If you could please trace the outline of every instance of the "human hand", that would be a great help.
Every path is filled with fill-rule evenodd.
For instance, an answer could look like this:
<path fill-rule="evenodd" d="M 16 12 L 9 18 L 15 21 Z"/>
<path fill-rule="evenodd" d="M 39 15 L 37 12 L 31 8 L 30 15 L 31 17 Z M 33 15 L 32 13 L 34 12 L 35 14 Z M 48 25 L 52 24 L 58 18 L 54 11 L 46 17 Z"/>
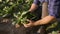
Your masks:
<path fill-rule="evenodd" d="M 26 27 L 26 28 L 34 26 L 33 22 L 34 24 L 34 22 L 30 20 L 26 20 L 30 23 L 26 24 L 23 23 L 24 27 Z"/>

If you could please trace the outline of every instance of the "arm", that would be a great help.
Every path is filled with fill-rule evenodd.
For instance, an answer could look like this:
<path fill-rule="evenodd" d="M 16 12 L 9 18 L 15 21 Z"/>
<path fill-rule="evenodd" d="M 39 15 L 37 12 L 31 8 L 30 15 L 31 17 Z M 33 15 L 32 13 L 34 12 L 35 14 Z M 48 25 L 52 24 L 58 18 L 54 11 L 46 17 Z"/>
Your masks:
<path fill-rule="evenodd" d="M 55 19 L 59 17 L 58 8 L 59 10 L 59 0 L 58 3 L 54 1 L 57 1 L 55 0 L 50 2 L 52 3 L 48 6 L 50 6 L 49 9 L 49 15 L 45 17 L 40 20 L 36 21 L 34 24 L 34 26 L 38 25 L 42 25 L 50 23 L 55 20 L 57 20 Z"/>
<path fill-rule="evenodd" d="M 36 26 L 37 25 L 41 25 L 46 24 L 54 20 L 54 17 L 52 16 L 48 16 L 48 5 L 47 1 L 43 3 L 42 6 L 42 19 L 35 22 L 34 25 Z M 48 21 L 48 19 L 49 19 L 49 20 Z"/>
<path fill-rule="evenodd" d="M 48 9 L 49 13 L 50 14 L 41 19 L 35 22 L 29 21 L 31 23 L 25 24 L 23 25 L 26 27 L 28 27 L 40 25 L 44 25 L 52 22 L 53 21 L 55 21 L 58 15 L 58 8 L 59 8 L 55 2 L 53 1 L 52 1 L 49 8 L 48 7 L 49 11 Z M 53 3 L 53 4 L 52 5 L 52 3 Z M 56 5 L 55 6 L 55 4 L 56 4 Z"/>
<path fill-rule="evenodd" d="M 28 10 L 32 12 L 37 9 L 40 3 L 39 0 L 34 0 L 32 6 L 31 4 L 31 8 Z"/>
<path fill-rule="evenodd" d="M 55 20 L 55 17 L 51 16 L 47 16 L 43 18 L 44 19 L 39 20 L 34 23 L 34 26 L 41 25 L 47 24 Z"/>
<path fill-rule="evenodd" d="M 43 18 L 47 16 L 48 14 L 48 3 L 46 2 L 45 1 L 42 5 L 42 14 L 41 18 Z"/>
<path fill-rule="evenodd" d="M 42 19 L 35 22 L 30 21 L 32 20 L 27 20 L 30 22 L 27 24 L 22 24 L 26 27 L 30 27 L 34 26 L 43 25 L 50 23 L 53 21 L 55 21 L 55 17 L 53 16 L 49 16 L 51 15 L 47 16 L 43 18 Z"/>
<path fill-rule="evenodd" d="M 32 12 L 33 11 L 37 9 L 38 7 L 39 6 L 33 3 L 30 9 L 28 10 Z"/>
<path fill-rule="evenodd" d="M 52 1 L 49 8 L 48 7 L 49 11 L 48 9 L 49 13 L 49 15 L 35 22 L 29 21 L 31 23 L 25 24 L 23 25 L 26 27 L 28 27 L 40 25 L 44 25 L 52 22 L 53 21 L 55 21 L 58 16 L 58 9 L 59 7 L 56 2 Z"/>

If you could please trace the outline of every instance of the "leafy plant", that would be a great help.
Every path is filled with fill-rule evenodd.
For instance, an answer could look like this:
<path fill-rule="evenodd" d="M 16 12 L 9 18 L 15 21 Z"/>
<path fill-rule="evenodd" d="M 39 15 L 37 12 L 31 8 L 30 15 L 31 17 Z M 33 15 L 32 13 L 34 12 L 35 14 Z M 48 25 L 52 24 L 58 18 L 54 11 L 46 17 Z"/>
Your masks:
<path fill-rule="evenodd" d="M 15 26 L 16 23 L 20 24 L 19 23 L 23 24 L 21 23 L 28 23 L 27 20 L 27 19 L 33 20 L 37 18 L 34 14 L 30 13 L 28 10 L 30 7 L 33 1 L 34 0 L 0 0 L 0 17 L 4 17 L 3 18 L 5 17 L 12 18 L 12 22 Z M 54 23 L 53 25 L 52 23 L 52 26 L 47 27 L 47 30 L 52 27 L 52 28 L 56 26 L 57 24 L 58 23 Z M 52 34 L 54 33 L 53 31 Z M 32 19 L 30 19 L 30 18 L 31 18 Z"/>
<path fill-rule="evenodd" d="M 29 9 L 32 2 L 32 0 L 28 1 L 30 0 L 0 0 L 0 17 L 4 17 L 3 18 L 5 17 L 12 18 L 13 23 L 19 22 L 18 23 L 20 22 L 20 18 L 24 18 L 25 20 L 25 17 L 20 17 L 22 16 L 20 15 Z M 16 21 L 16 19 L 17 19 L 17 20 Z"/>
<path fill-rule="evenodd" d="M 17 19 L 17 23 L 22 23 L 20 24 L 24 23 L 28 23 L 27 19 L 28 19 L 32 20 L 36 18 L 36 16 L 28 11 L 24 11 L 24 13 L 23 11 L 19 17 L 18 18 L 20 19 Z"/>

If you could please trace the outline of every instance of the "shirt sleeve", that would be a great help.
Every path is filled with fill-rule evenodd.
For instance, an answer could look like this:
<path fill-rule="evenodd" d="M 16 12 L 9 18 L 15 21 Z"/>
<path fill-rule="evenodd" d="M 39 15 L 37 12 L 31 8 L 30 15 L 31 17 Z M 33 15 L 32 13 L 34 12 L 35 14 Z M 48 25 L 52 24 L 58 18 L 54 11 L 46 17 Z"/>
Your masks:
<path fill-rule="evenodd" d="M 57 19 L 59 16 L 59 8 L 60 2 L 58 0 L 56 3 L 56 0 L 52 0 L 49 5 L 49 15 L 52 16 L 56 17 Z"/>
<path fill-rule="evenodd" d="M 48 0 L 45 0 L 45 2 L 48 2 Z"/>
<path fill-rule="evenodd" d="M 40 3 L 40 1 L 38 0 L 34 0 L 33 2 L 34 4 L 39 5 Z"/>
<path fill-rule="evenodd" d="M 48 0 L 39 0 L 41 3 L 48 2 Z"/>

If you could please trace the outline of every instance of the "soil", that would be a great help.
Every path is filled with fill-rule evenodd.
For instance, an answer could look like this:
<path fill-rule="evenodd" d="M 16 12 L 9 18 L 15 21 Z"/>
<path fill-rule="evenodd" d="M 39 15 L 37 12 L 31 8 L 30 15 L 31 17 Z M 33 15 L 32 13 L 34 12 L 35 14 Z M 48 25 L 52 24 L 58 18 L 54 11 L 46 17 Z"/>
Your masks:
<path fill-rule="evenodd" d="M 26 28 L 22 25 L 21 26 L 17 24 L 16 25 L 12 25 L 12 23 L 11 19 L 6 18 L 2 18 L 0 21 L 0 34 L 40 34 L 36 32 L 38 31 L 37 30 L 41 27 L 39 26 L 34 27 Z"/>

